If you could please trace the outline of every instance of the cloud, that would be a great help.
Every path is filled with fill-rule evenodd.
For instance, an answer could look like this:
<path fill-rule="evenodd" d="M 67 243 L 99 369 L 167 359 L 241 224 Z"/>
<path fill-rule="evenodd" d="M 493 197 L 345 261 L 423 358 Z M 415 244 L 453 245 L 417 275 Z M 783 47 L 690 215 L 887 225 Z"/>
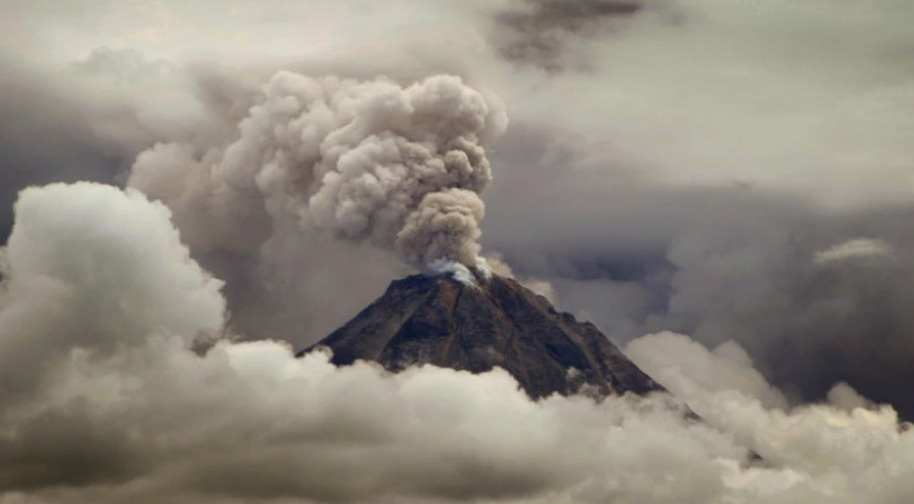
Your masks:
<path fill-rule="evenodd" d="M 138 153 L 152 149 L 141 161 L 149 166 L 160 142 L 181 144 L 186 161 L 169 162 L 172 184 L 148 189 L 177 195 L 167 201 L 196 259 L 224 279 L 234 326 L 303 344 L 314 341 L 360 309 L 404 270 L 387 254 L 311 236 L 294 238 L 294 223 L 275 224 L 272 241 L 262 221 L 207 219 L 199 197 L 200 179 L 184 184 L 182 165 L 209 162 L 206 153 L 225 144 L 260 96 L 259 87 L 280 69 L 319 78 L 330 73 L 372 83 L 381 73 L 401 87 L 441 72 L 457 74 L 490 102 L 503 102 L 513 121 L 508 133 L 485 152 L 495 168 L 486 192 L 486 222 L 481 244 L 489 251 L 500 251 L 521 277 L 538 277 L 556 287 L 565 308 L 591 316 L 620 341 L 663 329 L 687 333 L 712 347 L 730 339 L 739 341 L 770 380 L 785 388 L 793 401 L 823 398 L 835 380 L 845 379 L 868 396 L 895 403 L 909 417 L 914 408 L 906 390 L 909 323 L 904 312 L 910 192 L 906 177 L 909 153 L 910 71 L 901 57 L 911 40 L 907 3 L 890 0 L 853 8 L 832 0 L 809 3 L 771 2 L 753 6 L 753 16 L 725 1 L 648 2 L 621 15 L 614 2 L 531 2 L 366 4 L 364 9 L 315 3 L 213 6 L 208 3 L 125 4 L 113 10 L 72 12 L 47 3 L 16 4 L 22 41 L 5 45 L 9 112 L 4 143 L 7 198 L 29 183 L 85 179 L 123 182 Z M 814 265 L 815 254 L 862 236 L 893 245 L 898 265 L 864 271 L 849 263 L 824 269 Z M 545 41 L 549 51 L 505 59 L 509 46 L 534 48 Z M 245 229 L 225 241 L 226 227 Z"/>
<path fill-rule="evenodd" d="M 694 394 L 693 390 L 696 386 L 702 393 L 730 391 L 737 391 L 745 397 L 757 400 L 767 409 L 786 408 L 788 403 L 780 391 L 770 386 L 761 374 L 753 367 L 751 359 L 744 349 L 733 341 L 727 341 L 710 351 L 687 336 L 668 332 L 642 336 L 627 344 L 624 353 L 648 374 L 668 386 L 675 395 L 687 398 Z"/>
<path fill-rule="evenodd" d="M 511 127 L 492 157 L 498 175 L 488 191 L 484 247 L 499 250 L 519 274 L 543 277 L 556 286 L 563 308 L 589 316 L 619 342 L 663 330 L 686 333 L 711 348 L 731 339 L 743 346 L 769 380 L 784 388 L 793 403 L 824 398 L 834 381 L 846 380 L 865 395 L 893 403 L 909 418 L 914 405 L 903 384 L 909 380 L 906 363 L 911 329 L 905 311 L 911 237 L 903 221 L 911 213 L 907 129 L 902 126 L 914 95 L 910 69 L 898 57 L 911 43 L 909 6 L 892 0 L 858 7 L 825 0 L 797 6 L 789 2 L 765 2 L 746 9 L 731 2 L 658 2 L 632 15 L 560 38 L 574 54 L 588 64 L 550 72 L 516 63 L 499 88 L 511 114 Z M 816 254 L 861 237 L 891 246 L 894 259 L 851 260 L 816 265 Z"/>
<path fill-rule="evenodd" d="M 561 71 L 571 68 L 577 70 L 592 68 L 586 42 L 590 39 L 613 32 L 614 28 L 618 29 L 644 6 L 644 2 L 636 0 L 534 0 L 516 4 L 499 13 L 496 18 L 504 28 L 495 34 L 494 43 L 500 54 L 508 60 L 538 66 L 550 71 Z"/>
<path fill-rule="evenodd" d="M 24 193 L 19 203 L 0 318 L 19 316 L 17 324 L 0 324 L 0 344 L 6 349 L 24 332 L 36 336 L 30 343 L 42 349 L 26 367 L 44 386 L 0 407 L 0 502 L 305 502 L 648 502 L 850 502 L 900 503 L 910 499 L 910 431 L 900 431 L 893 409 L 811 405 L 791 410 L 765 408 L 759 398 L 777 395 L 749 366 L 747 355 L 732 344 L 709 353 L 683 335 L 654 335 L 629 345 L 634 354 L 678 372 L 666 375 L 706 420 L 692 421 L 666 395 L 611 397 L 599 403 L 584 397 L 555 396 L 533 403 L 502 369 L 480 374 L 426 366 L 393 375 L 368 362 L 338 369 L 319 351 L 296 360 L 289 344 L 273 341 L 217 342 L 206 351 L 195 351 L 191 342 L 204 330 L 218 329 L 223 320 L 219 283 L 200 269 L 178 241 L 167 210 L 134 191 L 92 184 L 41 187 Z M 44 289 L 50 282 L 78 295 L 61 296 L 61 289 Z M 765 463 L 753 462 L 749 449 L 763 455 Z M 41 316 L 27 316 L 30 307 L 42 307 Z"/>
<path fill-rule="evenodd" d="M 228 330 L 241 340 L 283 339 L 298 347 L 315 340 L 356 312 L 406 269 L 390 252 L 301 231 L 294 218 L 270 222 L 211 218 L 199 194 L 208 190 L 206 169 L 263 96 L 260 86 L 278 71 L 375 83 L 381 74 L 399 88 L 441 73 L 458 75 L 490 103 L 502 103 L 512 117 L 510 130 L 486 152 L 495 174 L 485 193 L 484 252 L 500 252 L 519 277 L 546 280 L 566 310 L 589 314 L 619 342 L 671 330 L 693 339 L 670 343 L 692 359 L 676 372 L 707 388 L 720 374 L 741 387 L 740 395 L 714 388 L 700 413 L 740 442 L 774 463 L 771 468 L 745 468 L 739 456 L 712 457 L 701 475 L 679 471 L 678 444 L 651 448 L 677 482 L 704 481 L 703 489 L 663 486 L 636 455 L 619 458 L 618 473 L 630 476 L 632 485 L 586 467 L 591 487 L 577 494 L 559 483 L 538 491 L 472 494 L 518 500 L 663 500 L 644 488 L 688 500 L 908 502 L 909 438 L 895 432 L 890 411 L 859 407 L 889 401 L 908 419 L 914 412 L 910 391 L 912 254 L 910 161 L 911 69 L 905 57 L 912 42 L 910 2 L 888 0 L 852 5 L 836 0 L 755 2 L 750 8 L 722 0 L 645 2 L 636 12 L 615 16 L 606 2 L 404 2 L 334 6 L 324 2 L 211 4 L 162 2 L 73 9 L 54 2 L 14 2 L 0 32 L 3 77 L 0 81 L 0 173 L 9 229 L 14 194 L 26 185 L 86 179 L 124 183 L 132 166 L 134 182 L 163 200 L 194 259 L 225 282 Z M 70 465 L 22 478 L 7 501 L 171 500 L 189 490 L 197 500 L 226 500 L 233 491 L 204 491 L 179 479 L 152 447 L 132 447 L 130 428 L 117 428 L 117 412 L 135 405 L 93 396 L 102 419 L 74 406 L 27 418 L 4 412 L 6 425 L 26 426 L 15 463 L 28 469 L 67 460 Z M 81 372 L 99 367 L 98 390 L 116 383 L 151 383 L 200 363 L 181 346 L 90 359 Z M 331 488 L 306 494 L 311 499 L 346 497 L 356 500 L 381 489 L 382 475 L 373 479 L 337 478 L 363 490 Z M 20 394 L 41 405 L 58 382 L 22 365 L 7 371 L 42 394 Z M 71 320 L 65 299 L 28 316 L 54 335 Z M 426 491 L 397 478 L 388 500 L 447 498 L 445 490 Z M 177 403 L 159 402 L 161 411 L 184 411 L 208 393 L 187 397 L 172 385 Z M 115 357 L 160 367 L 139 378 L 114 364 Z M 446 466 L 459 476 L 491 462 L 465 454 L 466 465 Z M 764 409 L 783 402 L 793 407 L 823 399 L 836 404 L 773 412 Z M 189 431 L 208 429 L 212 416 L 203 411 L 186 424 Z M 210 387 L 235 371 L 222 367 L 204 380 Z M 95 466 L 71 454 L 105 452 Z M 43 443 L 65 427 L 81 435 Z M 515 487 L 529 490 L 532 471 L 523 473 Z M 155 439 L 183 430 L 150 427 Z M 617 426 L 594 422 L 593 437 Z M 735 344 L 759 368 L 751 374 Z M 618 435 L 655 436 L 649 427 Z M 559 450 L 553 460 L 573 462 L 573 456 Z M 296 467 L 313 478 L 316 464 Z M 696 444 L 719 443 L 713 432 Z M 174 369 L 160 362 L 179 354 Z M 682 440 L 694 435 L 669 427 Z M 876 253 L 885 243 L 893 258 Z M 52 481 L 85 486 L 56 488 Z M 329 415 L 328 425 L 349 417 Z M 836 469 L 829 459 L 850 462 Z M 619 443 L 612 453 L 630 453 Z M 640 412 L 626 421 L 638 425 Z"/>
<path fill-rule="evenodd" d="M 485 150 L 505 128 L 506 117 L 499 103 L 450 76 L 434 76 L 406 86 L 385 78 L 362 81 L 332 77 L 313 78 L 283 70 L 267 80 L 261 92 L 251 93 L 250 102 L 256 104 L 239 119 L 238 131 L 225 135 L 222 144 L 208 149 L 201 143 L 159 143 L 137 156 L 127 183 L 170 206 L 183 236 L 201 262 L 226 279 L 233 324 L 246 334 L 251 329 L 284 338 L 301 345 L 314 341 L 362 308 L 392 278 L 409 270 L 392 258 L 394 253 L 415 268 L 441 258 L 473 265 L 479 252 L 480 223 L 485 209 L 479 195 L 492 177 Z"/>
<path fill-rule="evenodd" d="M 216 240 L 218 245 L 249 239 L 248 248 L 256 249 L 268 236 L 273 220 L 298 220 L 302 229 L 331 232 L 339 238 L 369 241 L 377 246 L 398 249 L 408 261 L 419 266 L 441 258 L 474 265 L 478 252 L 479 222 L 483 216 L 483 205 L 478 196 L 492 177 L 485 149 L 504 128 L 504 113 L 456 77 L 435 76 L 405 88 L 383 79 L 363 83 L 333 78 L 318 80 L 282 71 L 267 82 L 262 100 L 239 125 L 240 137 L 196 160 L 193 145 L 159 145 L 140 155 L 129 184 L 180 208 L 182 220 L 203 221 L 194 228 L 206 234 L 222 231 L 226 236 L 189 238 L 193 243 Z"/>
<path fill-rule="evenodd" d="M 863 238 L 857 238 L 842 243 L 816 253 L 814 261 L 819 264 L 826 265 L 829 263 L 847 260 L 865 260 L 869 258 L 879 258 L 892 257 L 892 253 L 891 246 L 882 241 Z"/>
<path fill-rule="evenodd" d="M 5 252 L 8 279 L 4 282 L 2 319 L 3 393 L 5 402 L 32 393 L 47 366 L 54 366 L 69 351 L 79 349 L 109 354 L 132 342 L 122 336 L 131 335 L 137 345 L 151 334 L 169 334 L 189 338 L 188 344 L 203 330 L 218 330 L 222 327 L 225 305 L 219 291 L 222 285 L 193 262 L 168 220 L 169 212 L 163 205 L 149 203 L 145 196 L 136 191 L 122 192 L 114 187 L 85 183 L 70 185 L 58 184 L 24 190 L 16 205 L 17 222 Z"/>

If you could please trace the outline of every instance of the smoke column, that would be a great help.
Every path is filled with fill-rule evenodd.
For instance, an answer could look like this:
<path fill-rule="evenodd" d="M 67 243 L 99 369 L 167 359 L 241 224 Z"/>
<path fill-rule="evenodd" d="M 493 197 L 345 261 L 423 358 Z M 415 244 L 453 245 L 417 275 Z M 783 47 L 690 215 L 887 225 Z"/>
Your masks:
<path fill-rule="evenodd" d="M 290 72 L 279 72 L 263 87 L 261 100 L 240 124 L 237 140 L 196 158 L 193 147 L 175 144 L 159 145 L 143 153 L 135 163 L 129 183 L 174 208 L 180 228 L 192 230 L 191 245 L 207 247 L 231 245 L 243 249 L 258 246 L 265 232 L 278 221 L 294 220 L 302 230 L 326 230 L 338 237 L 398 251 L 406 262 L 420 267 L 440 259 L 475 265 L 478 253 L 479 223 L 485 212 L 479 194 L 493 177 L 485 149 L 504 130 L 507 120 L 503 109 L 453 76 L 434 76 L 404 88 L 384 78 L 363 82 L 333 78 L 314 79 Z"/>

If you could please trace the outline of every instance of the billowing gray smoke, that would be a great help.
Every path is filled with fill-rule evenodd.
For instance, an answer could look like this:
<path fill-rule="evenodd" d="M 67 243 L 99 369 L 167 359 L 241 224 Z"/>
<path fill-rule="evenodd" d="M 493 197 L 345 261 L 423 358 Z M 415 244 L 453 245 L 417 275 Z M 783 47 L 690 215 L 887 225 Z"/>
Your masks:
<path fill-rule="evenodd" d="M 440 258 L 475 266 L 484 207 L 479 194 L 493 177 L 485 149 L 506 127 L 505 111 L 454 76 L 434 76 L 404 88 L 386 79 L 363 82 L 334 78 L 313 79 L 296 73 L 279 72 L 264 86 L 262 99 L 239 125 L 239 138 L 198 158 L 190 145 L 162 144 L 140 155 L 128 183 L 165 202 L 175 210 L 178 223 L 197 232 L 191 233 L 192 245 L 205 248 L 233 243 L 242 248 L 261 245 L 250 237 L 265 237 L 278 221 L 295 221 L 302 230 L 328 230 L 338 237 L 397 250 L 407 262 L 420 267 Z"/>

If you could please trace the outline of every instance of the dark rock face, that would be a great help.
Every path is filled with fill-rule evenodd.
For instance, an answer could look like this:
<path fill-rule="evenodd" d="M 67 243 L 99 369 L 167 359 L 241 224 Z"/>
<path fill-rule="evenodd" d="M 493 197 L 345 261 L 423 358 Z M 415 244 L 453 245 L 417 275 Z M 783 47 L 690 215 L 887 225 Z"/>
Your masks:
<path fill-rule="evenodd" d="M 556 392 L 563 394 L 586 392 L 602 395 L 629 392 L 643 394 L 664 389 L 632 363 L 594 325 L 576 321 L 570 314 L 557 312 L 546 299 L 533 293 L 513 280 L 496 276 L 478 281 L 476 285 L 462 283 L 447 275 L 434 277 L 415 275 L 391 283 L 384 295 L 366 308 L 352 320 L 313 346 L 301 351 L 299 356 L 322 345 L 333 349 L 333 363 L 344 366 L 358 360 L 377 361 L 390 371 L 399 371 L 414 365 L 429 364 L 474 372 L 485 372 L 498 365 L 512 374 L 531 397 L 540 398 Z"/>

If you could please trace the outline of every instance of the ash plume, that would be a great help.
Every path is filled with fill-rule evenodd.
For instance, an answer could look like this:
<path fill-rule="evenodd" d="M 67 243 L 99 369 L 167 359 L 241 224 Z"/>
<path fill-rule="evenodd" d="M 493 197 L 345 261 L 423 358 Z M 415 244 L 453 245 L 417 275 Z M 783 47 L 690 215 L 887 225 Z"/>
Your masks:
<path fill-rule="evenodd" d="M 260 101 L 239 124 L 238 139 L 196 158 L 192 145 L 162 144 L 140 155 L 128 183 L 176 209 L 176 219 L 184 229 L 199 229 L 188 238 L 194 246 L 234 246 L 255 249 L 265 241 L 276 221 L 296 221 L 302 230 L 325 230 L 339 238 L 399 251 L 405 260 L 419 267 L 441 258 L 475 266 L 483 207 L 479 194 L 493 178 L 485 150 L 503 130 L 507 119 L 502 109 L 456 77 L 434 76 L 405 87 L 386 79 L 363 82 L 336 78 L 314 79 L 289 72 L 279 72 L 264 87 Z"/>

